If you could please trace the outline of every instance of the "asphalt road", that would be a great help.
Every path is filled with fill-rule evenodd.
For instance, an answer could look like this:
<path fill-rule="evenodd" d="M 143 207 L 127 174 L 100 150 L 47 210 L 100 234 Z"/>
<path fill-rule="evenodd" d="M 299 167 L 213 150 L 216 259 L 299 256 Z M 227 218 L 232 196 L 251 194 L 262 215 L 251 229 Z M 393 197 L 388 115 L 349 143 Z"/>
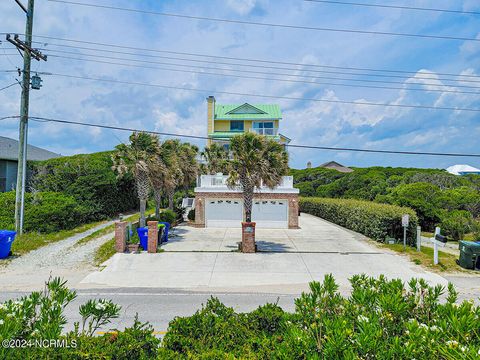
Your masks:
<path fill-rule="evenodd" d="M 102 298 L 111 300 L 122 307 L 119 318 L 114 320 L 108 327 L 100 330 L 105 331 L 113 329 L 123 329 L 133 324 L 135 314 L 138 313 L 140 322 L 150 322 L 154 327 L 156 334 L 161 335 L 168 327 L 168 323 L 176 316 L 190 316 L 205 303 L 212 295 L 218 297 L 225 305 L 234 307 L 236 311 L 243 312 L 251 311 L 259 306 L 269 302 L 273 303 L 277 302 L 285 311 L 293 311 L 295 295 L 291 295 L 244 293 L 197 293 L 178 291 L 171 291 L 163 289 L 145 289 L 125 288 L 127 289 L 83 290 L 77 290 L 77 297 L 66 309 L 65 314 L 68 320 L 67 331 L 73 329 L 73 322 L 82 320 L 78 313 L 78 308 L 89 299 L 95 299 Z M 9 292 L 1 291 L 0 296 L 0 302 L 10 299 L 16 299 L 29 293 L 23 292 Z"/>

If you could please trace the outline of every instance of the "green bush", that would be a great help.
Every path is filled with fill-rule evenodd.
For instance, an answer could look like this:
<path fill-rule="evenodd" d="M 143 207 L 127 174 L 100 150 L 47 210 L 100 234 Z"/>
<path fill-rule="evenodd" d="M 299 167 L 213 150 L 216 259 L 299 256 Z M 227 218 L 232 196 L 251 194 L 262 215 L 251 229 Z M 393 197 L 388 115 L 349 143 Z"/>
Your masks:
<path fill-rule="evenodd" d="M 457 293 L 451 283 L 446 289 L 442 286 L 429 286 L 425 280 L 412 279 L 406 283 L 398 279 L 388 280 L 382 276 L 377 279 L 363 275 L 354 275 L 350 280 L 352 290 L 350 296 L 342 296 L 332 275 L 326 275 L 322 282 L 311 282 L 309 290 L 295 300 L 295 312 L 284 312 L 277 304 L 266 304 L 249 313 L 238 313 L 215 298 L 209 299 L 205 305 L 192 316 L 175 318 L 170 323 L 162 343 L 153 335 L 153 327 L 147 323 L 142 324 L 136 316 L 133 326 L 99 336 L 93 335 L 100 326 L 104 327 L 119 315 L 120 307 L 107 300 L 90 300 L 79 308 L 83 323 L 74 323 L 74 330 L 65 334 L 62 330 L 66 324 L 64 313 L 66 306 L 77 297 L 59 278 L 48 281 L 44 291 L 34 292 L 19 299 L 0 303 L 0 340 L 23 341 L 27 344 L 36 340 L 55 340 L 68 346 L 58 347 L 52 346 L 0 347 L 0 359 L 208 359 L 416 359 L 420 360 L 439 359 L 478 359 L 480 354 L 480 308 L 472 301 L 457 302 Z"/>
<path fill-rule="evenodd" d="M 138 201 L 132 176 L 126 176 L 119 179 L 112 170 L 111 152 L 99 152 L 101 153 L 85 154 L 57 158 L 29 164 L 31 173 L 28 183 L 28 188 L 38 191 L 61 192 L 74 198 L 86 209 L 86 221 L 100 220 L 138 207 Z"/>
<path fill-rule="evenodd" d="M 48 233 L 66 229 L 71 229 L 86 221 L 88 210 L 83 206 L 78 204 L 75 198 L 61 193 L 51 192 L 38 192 L 33 194 L 27 192 L 25 196 L 24 230 L 44 233 Z M 15 192 L 9 192 L 5 193 L 0 193 L 0 228 L 7 229 L 14 229 Z"/>
<path fill-rule="evenodd" d="M 168 209 L 164 210 L 159 214 L 159 221 L 163 222 L 167 222 L 171 224 L 175 223 L 176 220 L 178 216 L 176 212 Z"/>
<path fill-rule="evenodd" d="M 191 209 L 188 213 L 187 217 L 190 221 L 194 221 L 195 219 L 195 209 Z"/>
<path fill-rule="evenodd" d="M 385 204 L 379 204 L 373 202 L 349 199 L 307 198 L 300 198 L 299 203 L 301 211 L 324 219 L 365 235 L 378 241 L 385 241 L 386 237 L 403 238 L 403 229 L 401 225 L 401 219 L 403 214 L 411 215 L 407 235 L 407 239 L 409 243 L 414 244 L 416 240 L 416 228 L 418 224 L 418 220 L 415 213 L 412 209 Z"/>
<path fill-rule="evenodd" d="M 462 240 L 465 234 L 475 230 L 473 218 L 470 212 L 463 210 L 455 210 L 450 212 L 445 211 L 441 216 L 441 221 L 440 226 L 442 234 L 447 235 L 451 239 L 457 241 Z"/>

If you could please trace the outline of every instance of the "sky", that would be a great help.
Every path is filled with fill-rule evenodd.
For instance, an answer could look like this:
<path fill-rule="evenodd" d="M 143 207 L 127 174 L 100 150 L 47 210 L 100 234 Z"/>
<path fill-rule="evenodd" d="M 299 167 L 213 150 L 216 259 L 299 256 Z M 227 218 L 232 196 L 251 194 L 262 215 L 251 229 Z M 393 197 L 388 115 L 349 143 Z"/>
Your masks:
<path fill-rule="evenodd" d="M 207 136 L 207 96 L 214 95 L 218 103 L 278 103 L 284 112 L 279 131 L 293 140 L 290 144 L 429 152 L 480 153 L 480 112 L 362 105 L 357 102 L 480 109 L 480 79 L 471 76 L 480 76 L 480 41 L 453 40 L 334 32 L 226 23 L 87 7 L 44 0 L 37 0 L 34 21 L 34 45 L 50 56 L 47 62 L 33 62 L 31 70 L 39 72 L 43 80 L 43 88 L 31 91 L 29 115 L 180 134 Z M 76 0 L 82 2 L 159 12 L 247 21 L 328 28 L 449 36 L 480 39 L 480 15 L 401 10 L 327 4 L 298 0 L 155 1 L 151 0 Z M 28 143 L 65 155 L 111 150 L 119 143 L 128 141 L 128 132 L 54 123 L 30 121 Z M 289 148 L 291 168 L 304 168 L 309 160 L 314 167 L 332 159 L 348 166 L 389 166 L 445 168 L 454 164 L 468 164 L 480 168 L 480 158 L 471 158 L 391 155 Z M 23 65 L 22 58 L 1 34 L 0 55 L 0 88 L 14 83 L 19 75 L 11 71 Z M 25 15 L 13 0 L 0 2 L 0 33 L 24 33 Z M 394 0 L 393 4 L 480 12 L 479 0 Z M 20 103 L 20 85 L 0 91 L 0 117 L 18 115 Z M 18 119 L 0 120 L 0 135 L 18 139 Z M 70 39 L 135 48 L 116 48 L 56 40 Z M 407 72 L 380 72 L 348 70 L 344 67 L 403 71 Z M 351 104 L 306 100 L 291 100 L 286 97 L 355 102 Z M 48 74 L 59 74 L 103 79 L 111 81 L 94 81 Z M 172 89 L 128 83 L 130 82 L 162 85 L 198 91 Z M 171 54 L 164 51 L 212 55 L 218 58 Z M 203 147 L 206 141 L 184 139 Z M 101 51 L 74 48 L 61 45 L 94 48 Z M 244 93 L 249 96 L 228 95 L 224 92 Z M 244 62 L 244 58 L 264 60 L 260 62 Z M 267 99 L 254 94 L 283 97 Z M 468 75 L 455 78 L 443 74 Z M 336 86 L 331 83 L 343 83 L 351 86 Z M 228 57 L 239 60 L 219 59 L 218 56 Z M 248 66 L 219 64 L 229 62 Z M 251 77 L 241 79 L 227 74 Z M 301 66 L 274 63 L 293 63 Z"/>

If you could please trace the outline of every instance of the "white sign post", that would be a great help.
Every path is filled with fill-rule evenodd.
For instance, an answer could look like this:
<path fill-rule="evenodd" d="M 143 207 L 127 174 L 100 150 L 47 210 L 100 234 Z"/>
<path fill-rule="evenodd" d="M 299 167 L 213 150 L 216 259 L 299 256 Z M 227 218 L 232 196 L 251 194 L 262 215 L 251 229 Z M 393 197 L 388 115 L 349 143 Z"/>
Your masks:
<path fill-rule="evenodd" d="M 434 264 L 437 265 L 439 261 L 438 258 L 438 246 L 445 247 L 446 238 L 441 235 L 440 232 L 440 228 L 436 226 L 434 237 L 430 238 L 430 241 L 433 243 L 434 247 Z"/>
<path fill-rule="evenodd" d="M 406 251 L 406 234 L 407 228 L 409 224 L 409 216 L 408 214 L 404 214 L 402 217 L 402 222 L 403 230 L 403 250 Z"/>

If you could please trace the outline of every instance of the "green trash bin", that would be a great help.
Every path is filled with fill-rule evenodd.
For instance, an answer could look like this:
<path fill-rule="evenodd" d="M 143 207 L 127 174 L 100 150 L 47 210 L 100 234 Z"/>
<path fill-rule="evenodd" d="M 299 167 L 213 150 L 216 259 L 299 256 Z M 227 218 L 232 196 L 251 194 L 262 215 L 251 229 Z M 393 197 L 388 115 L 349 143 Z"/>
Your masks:
<path fill-rule="evenodd" d="M 476 242 L 466 241 L 459 241 L 459 246 L 460 254 L 458 264 L 462 267 L 466 269 L 473 269 L 480 268 L 480 243 Z"/>

